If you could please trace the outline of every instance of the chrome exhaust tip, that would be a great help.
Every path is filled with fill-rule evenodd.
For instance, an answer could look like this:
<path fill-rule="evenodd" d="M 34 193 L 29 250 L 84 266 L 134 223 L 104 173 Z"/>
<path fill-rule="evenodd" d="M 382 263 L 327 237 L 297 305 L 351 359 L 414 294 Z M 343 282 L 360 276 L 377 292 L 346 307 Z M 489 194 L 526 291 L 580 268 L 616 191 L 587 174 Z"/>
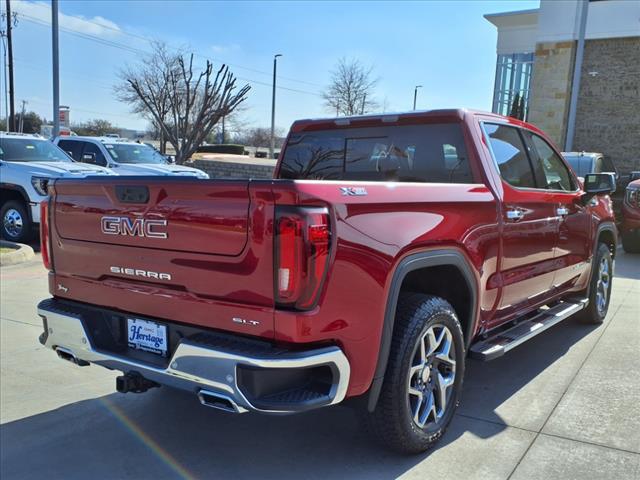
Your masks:
<path fill-rule="evenodd" d="M 88 366 L 89 362 L 77 358 L 75 354 L 70 350 L 66 348 L 57 346 L 59 347 L 55 347 L 56 354 L 62 359 L 70 362 L 75 364 L 79 366 Z"/>
<path fill-rule="evenodd" d="M 237 404 L 233 399 L 223 394 L 202 389 L 198 391 L 198 398 L 201 404 L 205 406 L 232 413 L 243 413 L 247 410 L 237 405 Z"/>

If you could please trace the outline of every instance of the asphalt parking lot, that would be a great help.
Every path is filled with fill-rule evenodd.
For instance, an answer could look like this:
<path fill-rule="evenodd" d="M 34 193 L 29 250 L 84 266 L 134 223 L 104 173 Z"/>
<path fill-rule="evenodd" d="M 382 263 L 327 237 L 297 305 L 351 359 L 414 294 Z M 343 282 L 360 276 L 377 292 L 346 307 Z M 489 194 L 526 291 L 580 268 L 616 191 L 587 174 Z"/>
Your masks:
<path fill-rule="evenodd" d="M 503 357 L 488 364 L 469 361 L 462 403 L 446 436 L 434 451 L 420 456 L 396 456 L 373 444 L 360 428 L 353 410 L 340 406 L 296 416 L 273 417 L 248 414 L 236 416 L 200 406 L 195 396 L 161 387 L 142 395 L 115 393 L 115 373 L 95 366 L 80 368 L 62 361 L 36 341 L 42 327 L 34 308 L 39 300 L 48 296 L 45 271 L 38 260 L 0 269 L 1 294 L 0 399 L 0 476 L 4 479 L 23 478 L 327 478 L 550 479 L 639 479 L 640 473 L 640 257 L 619 252 L 609 315 L 603 327 L 588 327 L 569 319 Z"/>

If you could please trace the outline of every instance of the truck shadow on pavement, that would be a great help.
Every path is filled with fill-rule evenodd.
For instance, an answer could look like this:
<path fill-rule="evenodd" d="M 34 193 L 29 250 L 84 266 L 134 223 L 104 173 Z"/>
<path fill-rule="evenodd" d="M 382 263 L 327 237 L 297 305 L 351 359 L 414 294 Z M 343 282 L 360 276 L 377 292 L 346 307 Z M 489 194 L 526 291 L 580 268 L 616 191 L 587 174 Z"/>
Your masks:
<path fill-rule="evenodd" d="M 202 478 L 320 478 L 335 477 L 368 478 L 395 478 L 431 456 L 438 457 L 446 448 L 449 461 L 468 462 L 469 448 L 486 449 L 486 455 L 491 455 L 494 447 L 463 443 L 492 437 L 507 429 L 507 422 L 495 410 L 510 404 L 524 415 L 536 417 L 536 412 L 529 409 L 546 393 L 533 387 L 553 370 L 565 354 L 594 329 L 569 320 L 523 345 L 508 355 L 487 364 L 469 360 L 461 407 L 446 435 L 432 452 L 416 456 L 401 456 L 388 452 L 370 440 L 361 427 L 353 410 L 340 406 L 293 416 L 233 415 L 200 406 L 195 396 L 168 388 L 154 389 L 143 395 L 114 393 L 100 398 L 77 402 L 51 411 L 5 424 L 0 427 L 2 478 L 8 478 Z"/>

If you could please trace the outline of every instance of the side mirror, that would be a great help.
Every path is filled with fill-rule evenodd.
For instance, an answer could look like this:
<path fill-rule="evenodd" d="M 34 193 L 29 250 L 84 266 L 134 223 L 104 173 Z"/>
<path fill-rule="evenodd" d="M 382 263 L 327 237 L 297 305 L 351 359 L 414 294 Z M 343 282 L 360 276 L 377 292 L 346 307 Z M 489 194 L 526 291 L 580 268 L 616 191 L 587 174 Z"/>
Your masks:
<path fill-rule="evenodd" d="M 584 184 L 584 189 L 583 202 L 585 203 L 594 196 L 599 195 L 607 195 L 615 192 L 616 186 L 615 175 L 611 173 L 590 173 L 585 175 Z"/>
<path fill-rule="evenodd" d="M 95 153 L 84 153 L 82 156 L 82 162 L 87 163 L 95 164 L 96 162 L 96 158 Z"/>

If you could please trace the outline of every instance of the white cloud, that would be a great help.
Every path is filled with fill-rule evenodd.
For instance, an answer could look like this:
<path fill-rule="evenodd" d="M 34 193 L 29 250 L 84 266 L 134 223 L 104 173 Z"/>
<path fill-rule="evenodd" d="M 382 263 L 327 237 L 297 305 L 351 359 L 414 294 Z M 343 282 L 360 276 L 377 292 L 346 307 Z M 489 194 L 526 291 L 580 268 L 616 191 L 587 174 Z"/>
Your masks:
<path fill-rule="evenodd" d="M 242 48 L 237 44 L 232 44 L 228 45 L 212 45 L 210 48 L 212 52 L 216 55 L 239 51 Z"/>
<path fill-rule="evenodd" d="M 101 16 L 95 16 L 91 18 L 87 18 L 82 16 L 74 16 L 65 14 L 59 11 L 59 26 L 62 28 L 95 36 L 106 37 L 116 37 L 120 35 L 121 31 L 120 27 L 115 23 Z M 18 20 L 20 20 L 20 15 L 24 15 L 24 20 L 35 21 L 41 23 L 51 24 L 51 8 L 49 3 L 41 2 L 30 2 L 22 0 L 13 0 L 12 3 L 13 10 L 18 13 Z"/>

